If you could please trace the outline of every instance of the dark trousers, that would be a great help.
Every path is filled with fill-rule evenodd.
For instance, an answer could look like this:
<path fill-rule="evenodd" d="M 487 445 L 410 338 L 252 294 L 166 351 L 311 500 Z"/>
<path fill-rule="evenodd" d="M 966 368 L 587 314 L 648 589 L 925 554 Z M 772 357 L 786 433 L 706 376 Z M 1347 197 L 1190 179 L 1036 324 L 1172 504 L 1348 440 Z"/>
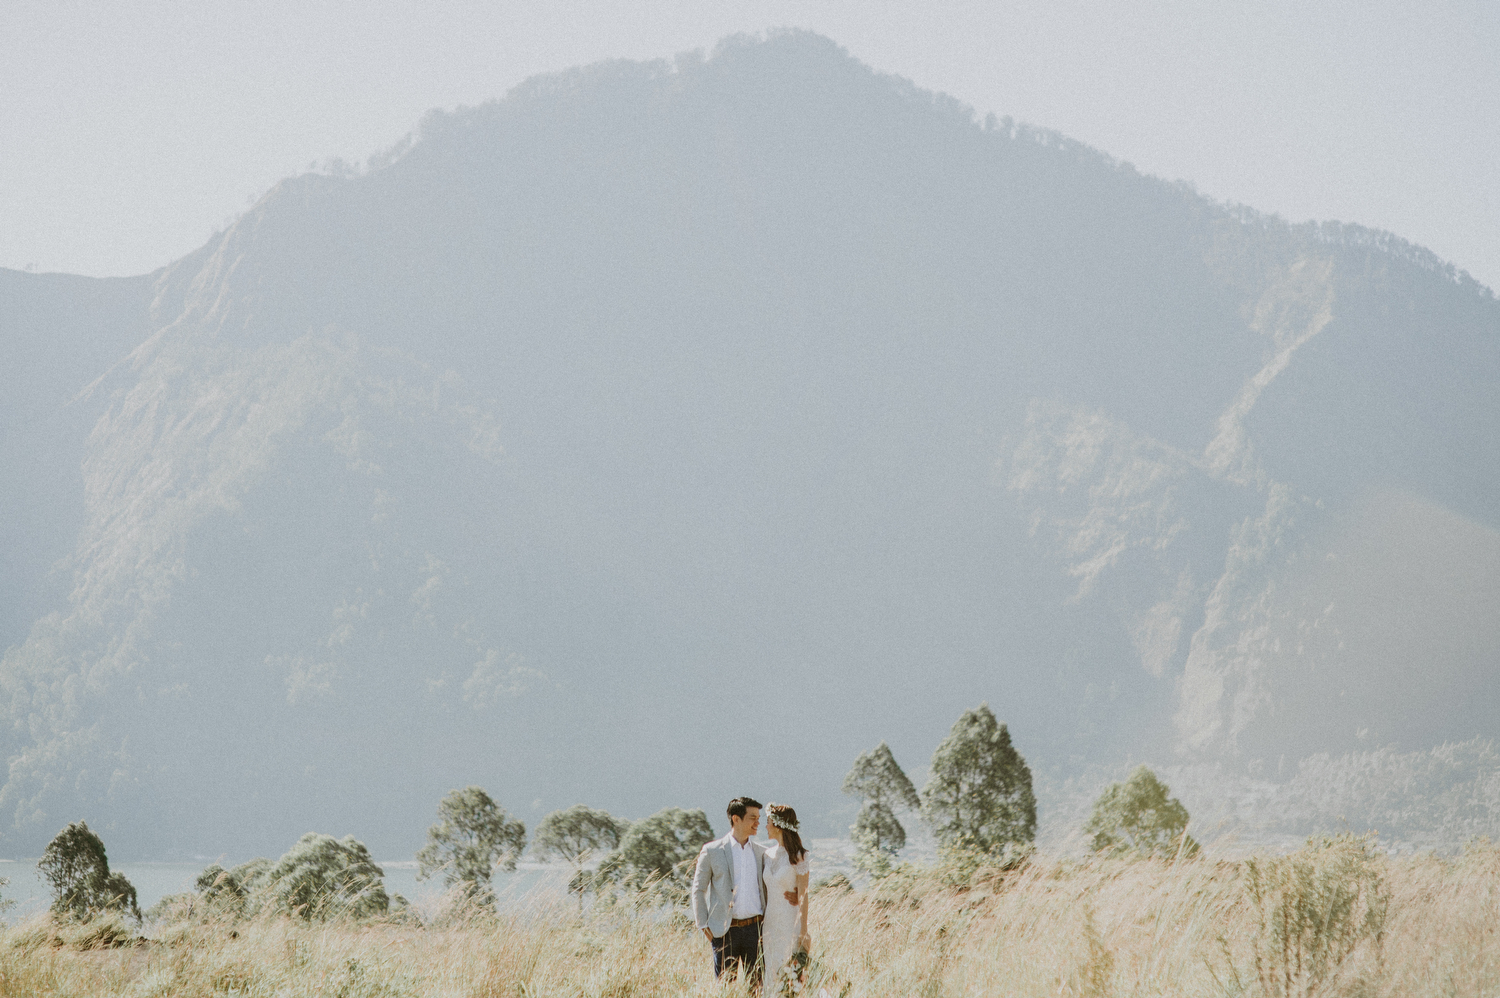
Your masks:
<path fill-rule="evenodd" d="M 724 936 L 713 938 L 712 943 L 716 978 L 728 971 L 743 975 L 748 973 L 750 982 L 759 985 L 762 968 L 762 925 L 760 921 L 751 924 L 729 928 Z"/>

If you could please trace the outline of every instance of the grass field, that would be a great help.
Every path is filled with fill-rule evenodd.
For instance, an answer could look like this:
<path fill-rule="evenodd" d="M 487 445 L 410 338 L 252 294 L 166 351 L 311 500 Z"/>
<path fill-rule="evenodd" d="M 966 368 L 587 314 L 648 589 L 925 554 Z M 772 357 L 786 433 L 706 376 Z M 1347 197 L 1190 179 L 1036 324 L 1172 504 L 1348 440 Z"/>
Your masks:
<path fill-rule="evenodd" d="M 1015 996 L 1446 995 L 1492 998 L 1500 993 L 1500 850 L 1484 843 L 1455 858 L 1383 856 L 1365 841 L 1348 837 L 1307 847 L 1291 856 L 1178 861 L 1061 860 L 1038 856 L 1016 870 L 942 868 L 900 871 L 862 890 L 824 886 L 811 902 L 815 955 L 807 992 L 854 996 Z M 400 996 L 612 996 L 746 994 L 743 986 L 722 987 L 713 980 L 706 941 L 681 915 L 619 903 L 595 905 L 586 916 L 568 904 L 542 904 L 494 915 L 448 911 L 427 921 L 307 924 L 282 918 L 242 922 L 190 919 L 154 927 L 150 941 L 114 947 L 109 925 L 54 925 L 41 918 L 8 929 L 0 949 L 0 996 L 101 995 L 166 996 L 252 995 L 393 998 Z"/>

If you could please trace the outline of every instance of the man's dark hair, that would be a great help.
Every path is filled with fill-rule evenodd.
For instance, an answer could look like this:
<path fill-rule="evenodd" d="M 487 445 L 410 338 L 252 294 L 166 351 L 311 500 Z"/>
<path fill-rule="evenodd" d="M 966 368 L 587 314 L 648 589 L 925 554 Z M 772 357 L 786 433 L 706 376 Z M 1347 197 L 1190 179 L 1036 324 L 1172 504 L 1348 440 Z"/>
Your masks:
<path fill-rule="evenodd" d="M 753 798 L 746 796 L 741 796 L 730 801 L 727 810 L 727 816 L 743 818 L 749 808 L 762 809 L 762 804 Z"/>

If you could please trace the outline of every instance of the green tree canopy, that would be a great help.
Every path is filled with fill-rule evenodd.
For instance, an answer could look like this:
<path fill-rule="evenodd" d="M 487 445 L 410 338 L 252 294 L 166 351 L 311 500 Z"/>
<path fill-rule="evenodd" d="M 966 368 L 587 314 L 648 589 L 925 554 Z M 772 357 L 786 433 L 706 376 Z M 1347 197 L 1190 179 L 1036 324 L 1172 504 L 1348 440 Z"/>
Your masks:
<path fill-rule="evenodd" d="M 547 814 L 537 826 L 532 846 L 533 851 L 545 858 L 558 858 L 570 864 L 574 871 L 569 883 L 569 890 L 579 895 L 580 906 L 585 893 L 599 889 L 601 881 L 583 868 L 594 854 L 617 849 L 631 822 L 602 811 L 579 804 Z"/>
<path fill-rule="evenodd" d="M 845 777 L 842 788 L 844 793 L 861 798 L 862 806 L 851 829 L 851 836 L 856 845 L 856 862 L 860 867 L 877 872 L 887 869 L 892 858 L 906 845 L 906 833 L 895 813 L 897 808 L 920 809 L 921 801 L 915 788 L 895 759 L 886 743 L 882 741 L 875 749 L 861 754 Z"/>
<path fill-rule="evenodd" d="M 469 883 L 473 890 L 482 892 L 488 888 L 493 871 L 497 866 L 512 872 L 526 844 L 526 830 L 523 822 L 511 819 L 507 812 L 480 787 L 471 785 L 461 790 L 450 791 L 438 806 L 439 822 L 429 827 L 428 841 L 417 854 L 419 866 L 418 879 L 426 879 L 442 870 L 446 885 Z"/>
<path fill-rule="evenodd" d="M 58 915 L 85 919 L 96 913 L 110 910 L 128 913 L 139 923 L 141 916 L 135 888 L 122 873 L 110 871 L 103 842 L 83 821 L 69 824 L 50 842 L 37 866 L 53 890 L 52 912 Z"/>
<path fill-rule="evenodd" d="M 883 740 L 876 748 L 860 755 L 844 778 L 842 792 L 865 801 L 884 804 L 891 808 L 920 809 L 921 801 L 916 789 L 895 759 L 887 744 Z"/>
<path fill-rule="evenodd" d="M 545 816 L 536 828 L 532 845 L 533 851 L 545 858 L 560 859 L 578 869 L 585 865 L 594 854 L 617 849 L 631 822 L 579 803 L 569 808 L 552 812 Z"/>
<path fill-rule="evenodd" d="M 931 776 L 922 793 L 924 811 L 944 851 L 998 856 L 1010 848 L 1032 844 L 1035 836 L 1036 804 L 1030 771 L 1021 755 L 1013 748 L 1007 726 L 999 723 L 986 703 L 963 713 L 934 752 L 931 764 Z"/>
<path fill-rule="evenodd" d="M 340 840 L 324 834 L 307 833 L 283 856 L 251 882 L 262 906 L 311 920 L 324 920 L 343 915 L 357 918 L 385 914 L 389 908 L 389 898 L 383 886 L 383 870 L 373 862 L 366 847 L 351 835 Z"/>
<path fill-rule="evenodd" d="M 1133 854 L 1172 857 L 1179 854 L 1190 855 L 1198 851 L 1198 844 L 1186 833 L 1189 817 L 1187 809 L 1176 799 L 1168 796 L 1169 790 L 1147 766 L 1137 766 L 1124 783 L 1112 783 L 1099 797 L 1084 831 L 1092 837 L 1091 847 L 1097 852 L 1113 855 Z"/>
<path fill-rule="evenodd" d="M 715 837 L 704 812 L 700 809 L 687 810 L 670 806 L 631 825 L 624 836 L 618 849 L 611 859 L 626 871 L 639 877 L 657 875 L 664 879 L 684 879 L 686 867 L 692 863 L 703 845 Z"/>

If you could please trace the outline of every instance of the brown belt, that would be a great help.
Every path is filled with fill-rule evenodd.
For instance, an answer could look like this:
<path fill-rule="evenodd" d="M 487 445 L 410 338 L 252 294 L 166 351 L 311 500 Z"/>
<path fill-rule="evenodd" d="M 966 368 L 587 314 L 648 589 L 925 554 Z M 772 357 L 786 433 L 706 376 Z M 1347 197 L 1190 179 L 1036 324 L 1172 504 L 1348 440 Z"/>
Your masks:
<path fill-rule="evenodd" d="M 731 928 L 760 923 L 763 919 L 763 915 L 756 915 L 751 917 L 736 919 L 732 919 L 730 923 Z"/>

